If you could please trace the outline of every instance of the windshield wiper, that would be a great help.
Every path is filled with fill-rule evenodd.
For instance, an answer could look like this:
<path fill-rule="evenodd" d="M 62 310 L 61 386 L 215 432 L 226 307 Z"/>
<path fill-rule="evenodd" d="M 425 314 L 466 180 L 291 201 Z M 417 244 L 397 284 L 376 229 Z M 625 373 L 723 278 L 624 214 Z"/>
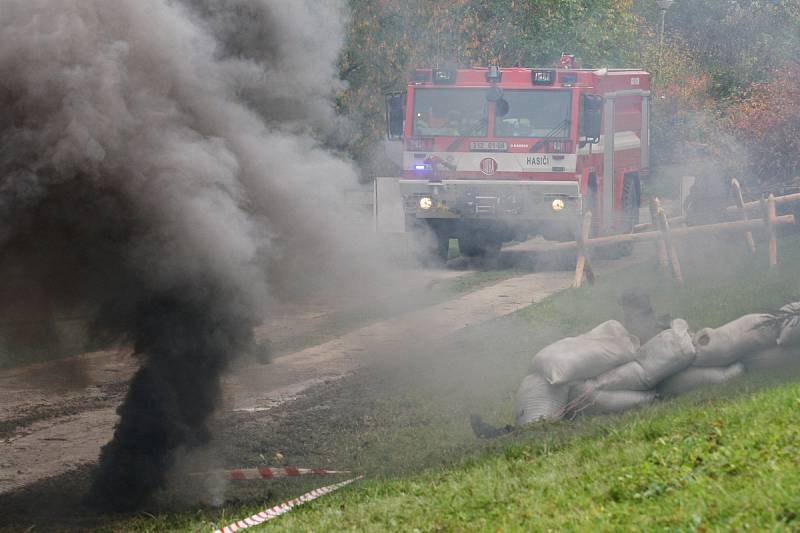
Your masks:
<path fill-rule="evenodd" d="M 536 152 L 541 148 L 550 140 L 556 137 L 560 137 L 560 132 L 566 128 L 567 133 L 569 131 L 569 127 L 571 122 L 569 118 L 567 118 L 562 121 L 549 132 L 540 140 L 533 144 L 529 150 L 529 153 Z"/>

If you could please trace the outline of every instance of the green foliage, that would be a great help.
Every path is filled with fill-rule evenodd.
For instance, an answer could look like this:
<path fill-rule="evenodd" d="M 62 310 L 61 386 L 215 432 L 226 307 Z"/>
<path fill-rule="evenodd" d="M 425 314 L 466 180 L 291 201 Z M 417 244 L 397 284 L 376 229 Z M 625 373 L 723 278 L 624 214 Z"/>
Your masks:
<path fill-rule="evenodd" d="M 770 81 L 753 84 L 745 96 L 734 99 L 729 109 L 729 126 L 737 138 L 748 150 L 751 155 L 749 162 L 751 171 L 762 178 L 762 185 L 768 185 L 789 181 L 800 176 L 800 64 L 796 64 L 776 72 Z"/>
<path fill-rule="evenodd" d="M 714 168 L 697 168 L 698 175 L 713 173 L 736 177 L 752 185 L 772 185 L 789 181 L 798 174 L 798 133 L 797 58 L 800 53 L 800 0 L 712 0 L 701 2 L 679 0 L 666 12 L 665 37 L 661 59 L 644 62 L 655 77 L 654 90 L 655 94 L 652 130 L 654 167 L 699 154 Z M 635 9 L 653 29 L 659 27 L 661 14 L 652 0 L 636 0 Z M 646 56 L 652 57 L 658 49 L 658 36 L 645 34 L 641 44 Z"/>
<path fill-rule="evenodd" d="M 714 103 L 709 94 L 710 77 L 703 71 L 687 45 L 677 38 L 666 39 L 662 44 L 656 32 L 646 28 L 639 37 L 640 47 L 640 65 L 652 75 L 651 154 L 653 168 L 703 152 L 708 141 L 706 133 L 709 126 L 710 110 L 714 109 Z"/>
<path fill-rule="evenodd" d="M 766 80 L 774 69 L 783 67 L 800 53 L 800 33 L 797 29 L 800 22 L 800 2 L 796 0 L 705 0 L 701 2 L 692 0 L 676 0 L 674 4 L 666 13 L 666 34 L 680 39 L 692 50 L 695 58 L 711 79 L 711 93 L 715 99 L 725 98 L 747 89 L 751 83 Z M 637 0 L 636 7 L 654 29 L 659 26 L 661 16 L 653 0 Z"/>

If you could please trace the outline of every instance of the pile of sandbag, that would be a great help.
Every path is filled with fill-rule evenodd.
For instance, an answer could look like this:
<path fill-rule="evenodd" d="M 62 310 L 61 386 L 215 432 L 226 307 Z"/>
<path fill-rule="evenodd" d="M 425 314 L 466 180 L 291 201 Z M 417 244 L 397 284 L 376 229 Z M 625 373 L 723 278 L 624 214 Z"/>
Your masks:
<path fill-rule="evenodd" d="M 663 396 L 676 396 L 706 385 L 721 384 L 744 374 L 745 370 L 741 360 L 746 357 L 775 346 L 777 341 L 777 332 L 774 326 L 774 316 L 765 314 L 748 314 L 718 328 L 704 328 L 697 332 L 693 340 L 697 355 L 691 366 L 667 379 L 659 385 L 659 393 Z"/>
<path fill-rule="evenodd" d="M 800 302 L 794 302 L 782 307 L 777 314 L 778 318 L 774 326 L 778 329 L 777 336 L 777 343 L 757 352 L 748 355 L 741 360 L 747 371 L 758 370 L 767 370 L 774 371 L 800 368 Z"/>
<path fill-rule="evenodd" d="M 656 398 L 675 396 L 703 386 L 723 383 L 740 376 L 750 369 L 777 368 L 793 363 L 800 365 L 800 319 L 788 318 L 782 321 L 769 314 L 750 314 L 717 328 L 703 328 L 692 337 L 687 322 L 678 318 L 672 321 L 669 328 L 656 335 L 641 346 L 637 337 L 629 333 L 621 323 L 613 320 L 601 324 L 583 335 L 563 339 L 544 348 L 534 356 L 529 371 L 517 393 L 515 418 L 518 426 L 543 419 L 558 419 L 571 414 L 597 414 L 618 412 L 652 403 Z M 783 307 L 781 311 L 786 317 L 800 314 L 800 302 Z"/>
<path fill-rule="evenodd" d="M 633 360 L 639 345 L 638 338 L 629 334 L 621 323 L 613 320 L 601 324 L 589 332 L 579 336 L 562 339 L 542 349 L 533 359 L 529 374 L 524 380 L 517 394 L 516 413 L 516 424 L 521 425 L 541 419 L 557 419 L 563 417 L 569 398 L 570 388 L 572 384 L 595 376 Z"/>
<path fill-rule="evenodd" d="M 631 361 L 607 371 L 594 378 L 572 385 L 573 395 L 570 411 L 588 414 L 598 414 L 619 412 L 651 403 L 657 396 L 656 388 L 663 380 L 680 372 L 690 366 L 695 358 L 695 351 L 689 331 L 688 324 L 683 320 L 678 319 L 671 322 L 670 328 L 659 333 L 639 348 Z"/>

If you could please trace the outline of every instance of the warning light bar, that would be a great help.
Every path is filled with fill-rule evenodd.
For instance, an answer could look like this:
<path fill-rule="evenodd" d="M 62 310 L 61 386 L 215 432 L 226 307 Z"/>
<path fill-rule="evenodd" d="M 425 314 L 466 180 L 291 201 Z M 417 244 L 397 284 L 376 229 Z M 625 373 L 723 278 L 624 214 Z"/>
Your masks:
<path fill-rule="evenodd" d="M 433 69 L 432 73 L 433 77 L 433 84 L 455 84 L 456 80 L 456 71 L 452 70 L 438 69 Z"/>
<path fill-rule="evenodd" d="M 555 70 L 547 69 L 533 69 L 532 72 L 532 85 L 553 85 L 555 81 Z"/>

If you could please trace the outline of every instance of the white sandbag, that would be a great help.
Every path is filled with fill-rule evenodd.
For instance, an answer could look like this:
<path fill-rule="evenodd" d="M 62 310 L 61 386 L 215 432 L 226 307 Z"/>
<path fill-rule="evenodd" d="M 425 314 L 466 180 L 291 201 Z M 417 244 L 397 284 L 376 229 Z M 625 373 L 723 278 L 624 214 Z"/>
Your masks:
<path fill-rule="evenodd" d="M 777 342 L 781 346 L 800 345 L 800 319 L 792 318 L 785 322 L 781 326 L 779 336 Z M 780 310 L 789 313 L 795 313 L 800 311 L 800 302 L 796 302 L 785 305 Z"/>
<path fill-rule="evenodd" d="M 637 353 L 636 360 L 642 367 L 644 380 L 647 385 L 647 389 L 652 389 L 663 380 L 679 371 L 692 365 L 696 356 L 696 351 L 689 333 L 688 323 L 681 319 L 676 319 L 671 322 L 671 327 L 655 336 L 641 347 Z"/>
<path fill-rule="evenodd" d="M 718 328 L 704 328 L 696 334 L 693 341 L 696 349 L 696 358 L 692 365 L 704 367 L 718 367 L 727 366 L 736 362 L 743 357 L 776 345 L 778 332 L 774 325 L 774 316 L 766 314 L 748 314 Z"/>
<path fill-rule="evenodd" d="M 800 368 L 800 346 L 778 346 L 766 349 L 746 357 L 741 360 L 747 371 L 794 371 Z"/>
<path fill-rule="evenodd" d="M 740 363 L 736 363 L 725 367 L 699 367 L 693 366 L 685 369 L 662 382 L 658 389 L 659 393 L 665 396 L 676 396 L 701 387 L 721 384 L 738 377 L 744 374 L 744 366 Z"/>
<path fill-rule="evenodd" d="M 648 382 L 645 376 L 645 372 L 640 363 L 636 361 L 631 361 L 606 372 L 602 374 L 593 380 L 585 382 L 588 386 L 599 389 L 613 391 L 620 390 L 628 390 L 645 391 L 654 388 Z"/>
<path fill-rule="evenodd" d="M 613 368 L 633 360 L 639 345 L 638 339 L 628 333 L 620 322 L 612 320 L 601 324 L 589 332 L 579 336 L 566 338 L 547 346 L 534 356 L 531 366 L 531 372 L 542 376 L 552 384 L 562 384 L 594 377 Z"/>
<path fill-rule="evenodd" d="M 626 390 L 645 391 L 653 389 L 662 380 L 691 365 L 695 357 L 695 351 L 688 329 L 688 324 L 683 320 L 677 319 L 672 321 L 671 328 L 659 333 L 641 347 L 636 355 L 636 360 L 617 367 L 602 374 L 588 383 L 601 390 Z"/>
<path fill-rule="evenodd" d="M 544 378 L 535 374 L 530 374 L 524 379 L 517 392 L 515 413 L 516 425 L 520 426 L 543 419 L 557 419 L 561 417 L 568 400 L 569 385 L 552 385 Z"/>
<path fill-rule="evenodd" d="M 670 321 L 670 329 L 681 332 L 687 332 L 688 334 L 689 328 L 689 323 L 683 319 L 677 318 Z"/>
<path fill-rule="evenodd" d="M 571 404 L 580 398 L 592 393 L 596 390 L 596 380 L 592 379 L 590 380 L 577 381 L 569 384 L 568 404 Z"/>
<path fill-rule="evenodd" d="M 656 397 L 656 391 L 615 391 L 597 390 L 592 393 L 575 408 L 577 413 L 595 415 L 616 413 L 648 405 L 654 401 Z"/>

